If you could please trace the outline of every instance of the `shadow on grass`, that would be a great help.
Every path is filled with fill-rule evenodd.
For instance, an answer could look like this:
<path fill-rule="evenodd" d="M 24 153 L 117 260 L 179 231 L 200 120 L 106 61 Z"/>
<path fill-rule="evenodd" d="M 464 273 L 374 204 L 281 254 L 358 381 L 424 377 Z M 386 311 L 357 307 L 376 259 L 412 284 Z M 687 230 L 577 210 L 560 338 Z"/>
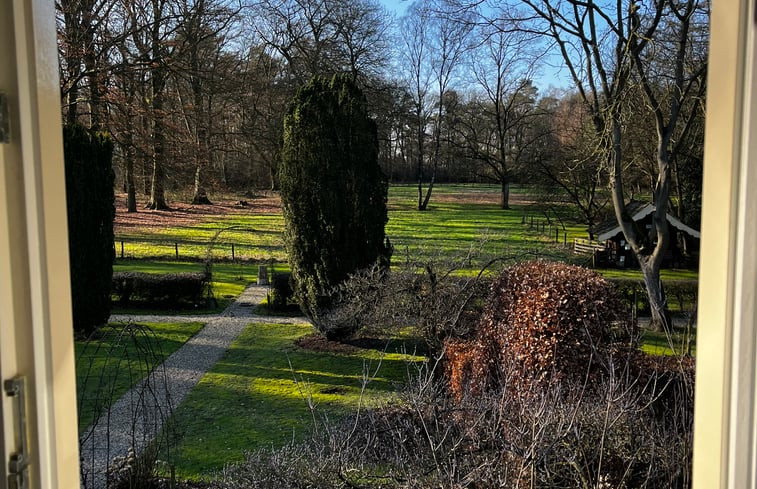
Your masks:
<path fill-rule="evenodd" d="M 295 340 L 312 332 L 310 325 L 252 324 L 244 331 L 223 357 L 200 382 L 177 411 L 176 420 L 183 435 L 176 452 L 177 473 L 183 478 L 207 478 L 227 464 L 243 460 L 245 451 L 280 445 L 302 438 L 314 425 L 308 401 L 317 406 L 317 416 L 342 417 L 362 405 L 372 405 L 387 399 L 396 384 L 404 381 L 407 375 L 408 362 L 423 361 L 423 357 L 410 355 L 388 349 L 385 353 L 378 350 L 358 348 L 354 353 L 346 354 L 308 351 L 295 346 Z M 364 371 L 371 377 L 361 395 Z"/>

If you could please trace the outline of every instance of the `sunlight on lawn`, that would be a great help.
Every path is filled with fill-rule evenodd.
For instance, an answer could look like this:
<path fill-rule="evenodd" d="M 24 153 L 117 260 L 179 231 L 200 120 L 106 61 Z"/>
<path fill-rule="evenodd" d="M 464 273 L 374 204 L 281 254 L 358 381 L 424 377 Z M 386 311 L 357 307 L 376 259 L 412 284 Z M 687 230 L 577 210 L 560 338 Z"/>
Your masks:
<path fill-rule="evenodd" d="M 395 383 L 402 383 L 406 377 L 408 362 L 424 361 L 424 357 L 388 351 L 384 356 L 375 350 L 356 349 L 352 354 L 311 351 L 299 348 L 294 341 L 311 333 L 313 329 L 307 325 L 252 324 L 238 338 L 219 362 L 207 373 L 178 410 L 175 416 L 183 434 L 177 450 L 177 470 L 181 477 L 196 478 L 206 477 L 226 464 L 242 460 L 245 451 L 274 446 L 280 446 L 294 439 L 301 439 L 313 425 L 313 416 L 308 407 L 308 399 L 317 406 L 317 416 L 341 417 L 362 405 L 369 405 L 389 399 Z M 365 393 L 360 395 L 364 369 L 375 375 L 366 386 Z"/>

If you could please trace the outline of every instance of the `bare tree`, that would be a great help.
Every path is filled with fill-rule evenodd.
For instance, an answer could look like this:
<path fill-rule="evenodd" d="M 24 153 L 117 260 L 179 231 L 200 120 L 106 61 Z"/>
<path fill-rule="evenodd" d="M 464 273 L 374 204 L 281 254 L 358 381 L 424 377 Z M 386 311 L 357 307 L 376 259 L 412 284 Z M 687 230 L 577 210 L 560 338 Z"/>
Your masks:
<path fill-rule="evenodd" d="M 400 55 L 402 68 L 405 72 L 406 82 L 409 86 L 415 107 L 416 152 L 415 156 L 417 168 L 418 192 L 418 211 L 426 210 L 431 197 L 436 178 L 436 172 L 440 163 L 444 115 L 444 96 L 450 89 L 457 71 L 469 46 L 468 39 L 474 25 L 465 17 L 458 17 L 444 1 L 432 2 L 417 1 L 412 4 L 400 25 L 402 47 Z M 424 193 L 426 159 L 431 167 L 427 186 Z M 431 148 L 426 148 L 427 130 L 430 130 Z"/>
<path fill-rule="evenodd" d="M 501 23 L 484 23 L 478 30 L 478 45 L 471 53 L 471 66 L 482 100 L 474 105 L 475 114 L 466 128 L 467 149 L 474 159 L 483 163 L 493 174 L 501 189 L 500 207 L 509 209 L 509 190 L 513 168 L 519 165 L 535 142 L 542 136 L 540 132 L 531 130 L 534 120 L 538 113 L 536 101 L 537 90 L 532 81 L 538 54 L 533 48 L 533 36 L 510 28 Z"/>
<path fill-rule="evenodd" d="M 685 101 L 699 85 L 704 68 L 690 72 L 683 69 L 693 47 L 692 26 L 707 19 L 706 6 L 695 0 L 683 1 L 659 0 L 649 3 L 622 0 L 612 5 L 581 1 L 523 0 L 529 21 L 522 25 L 530 32 L 537 32 L 549 38 L 559 50 L 581 97 L 592 115 L 593 123 L 608 170 L 612 200 L 616 218 L 641 267 L 651 306 L 653 324 L 658 328 L 668 327 L 669 323 L 665 296 L 660 278 L 660 268 L 670 240 L 670 234 L 666 217 L 671 186 L 671 139 L 686 118 L 681 112 Z M 652 192 L 655 207 L 651 232 L 637 228 L 626 210 L 624 183 L 625 170 L 622 152 L 623 128 L 623 99 L 634 82 L 642 88 L 657 131 L 656 177 Z M 674 34 L 670 49 L 664 52 L 666 63 L 651 64 L 650 60 L 655 58 L 656 41 L 665 26 Z M 663 76 L 671 94 L 667 104 L 663 104 L 654 87 Z"/>

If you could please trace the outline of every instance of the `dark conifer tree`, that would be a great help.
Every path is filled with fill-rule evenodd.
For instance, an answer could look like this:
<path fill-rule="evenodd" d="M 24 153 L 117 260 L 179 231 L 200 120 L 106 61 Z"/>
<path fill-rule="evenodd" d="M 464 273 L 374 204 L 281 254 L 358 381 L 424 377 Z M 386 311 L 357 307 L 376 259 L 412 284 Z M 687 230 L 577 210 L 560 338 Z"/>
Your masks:
<path fill-rule="evenodd" d="M 107 134 L 94 132 L 79 125 L 64 126 L 64 150 L 67 202 L 72 303 L 74 328 L 78 332 L 87 334 L 108 321 L 111 309 L 111 289 L 114 255 L 114 238 L 113 223 L 115 214 L 114 201 L 114 173 L 112 167 L 113 141 Z"/>
<path fill-rule="evenodd" d="M 376 125 L 367 113 L 365 97 L 349 76 L 337 75 L 331 78 L 316 77 L 298 91 L 290 105 L 285 119 L 280 174 L 281 195 L 286 226 L 285 241 L 295 287 L 295 296 L 301 307 L 322 333 L 333 339 L 348 337 L 356 328 L 356 324 L 336 324 L 329 320 L 329 310 L 332 305 L 332 291 L 351 273 L 379 262 L 387 267 L 391 252 L 383 229 L 387 221 L 387 181 L 378 164 L 378 145 Z"/>

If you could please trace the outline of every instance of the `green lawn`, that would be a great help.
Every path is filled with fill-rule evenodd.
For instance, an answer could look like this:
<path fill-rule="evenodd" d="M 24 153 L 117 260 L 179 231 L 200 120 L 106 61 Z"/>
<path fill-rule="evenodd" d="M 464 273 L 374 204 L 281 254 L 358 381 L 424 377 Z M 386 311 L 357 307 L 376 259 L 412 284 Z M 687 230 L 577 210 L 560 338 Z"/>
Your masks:
<path fill-rule="evenodd" d="M 294 341 L 311 333 L 313 329 L 308 325 L 251 324 L 183 402 L 176 414 L 176 424 L 184 433 L 175 452 L 177 472 L 180 478 L 207 478 L 227 464 L 243 460 L 245 451 L 263 447 L 280 446 L 293 439 L 300 439 L 314 424 L 306 401 L 308 397 L 316 404 L 318 413 L 339 416 L 357 409 L 361 401 L 361 388 L 364 369 L 376 374 L 367 386 L 361 402 L 369 404 L 385 398 L 394 390 L 394 384 L 406 379 L 407 361 L 422 361 L 422 357 L 398 353 L 396 344 L 390 345 L 385 354 L 378 350 L 361 348 L 352 353 L 328 353 L 299 349 Z"/>
<path fill-rule="evenodd" d="M 88 341 L 80 340 L 75 341 L 77 392 L 79 412 L 79 430 L 83 429 L 90 425 L 103 408 L 103 402 L 117 399 L 145 376 L 155 366 L 160 364 L 202 328 L 203 323 L 193 322 L 191 323 L 153 323 L 124 325 L 120 324 L 112 324 L 101 329 L 95 338 Z"/>
<path fill-rule="evenodd" d="M 446 255 L 464 253 L 484 236 L 489 238 L 484 254 L 517 254 L 544 248 L 547 237 L 522 223 L 524 216 L 538 212 L 542 219 L 539 209 L 531 205 L 514 205 L 511 210 L 504 211 L 495 204 L 465 202 L 465 198 L 474 197 L 481 192 L 496 192 L 498 187 L 489 185 L 437 185 L 428 210 L 423 212 L 417 210 L 413 186 L 391 186 L 389 193 L 389 219 L 386 232 L 395 248 L 396 256 L 403 255 L 408 249 L 413 257 L 437 257 L 441 254 Z M 175 247 L 179 248 L 179 259 L 199 260 L 205 257 L 208 242 L 218 231 L 223 229 L 212 252 L 216 258 L 231 259 L 231 242 L 235 245 L 235 258 L 244 260 L 285 262 L 286 258 L 282 242 L 283 219 L 280 213 L 270 214 L 241 213 L 212 217 L 205 222 L 192 226 L 167 227 L 157 231 L 134 229 L 119 233 L 116 239 L 116 253 L 120 256 L 120 243 L 123 239 L 125 257 L 175 259 Z M 569 244 L 575 236 L 584 237 L 585 227 L 571 224 L 566 231 Z M 521 189 L 513 188 L 513 196 L 525 191 Z"/>
<path fill-rule="evenodd" d="M 690 354 L 696 356 L 696 330 L 692 331 L 691 336 L 687 338 L 686 332 L 682 330 L 676 330 L 670 335 L 664 332 L 658 332 L 646 330 L 642 332 L 642 343 L 641 350 L 652 355 L 678 355 L 687 354 L 690 346 Z"/>

